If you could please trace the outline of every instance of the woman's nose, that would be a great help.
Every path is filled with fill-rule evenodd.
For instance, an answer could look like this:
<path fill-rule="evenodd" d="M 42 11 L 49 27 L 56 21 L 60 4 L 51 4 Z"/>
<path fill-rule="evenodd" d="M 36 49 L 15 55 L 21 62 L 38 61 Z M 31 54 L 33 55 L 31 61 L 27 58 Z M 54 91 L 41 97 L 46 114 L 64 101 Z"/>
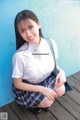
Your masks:
<path fill-rule="evenodd" d="M 30 37 L 32 34 L 30 30 L 26 30 L 27 37 Z"/>

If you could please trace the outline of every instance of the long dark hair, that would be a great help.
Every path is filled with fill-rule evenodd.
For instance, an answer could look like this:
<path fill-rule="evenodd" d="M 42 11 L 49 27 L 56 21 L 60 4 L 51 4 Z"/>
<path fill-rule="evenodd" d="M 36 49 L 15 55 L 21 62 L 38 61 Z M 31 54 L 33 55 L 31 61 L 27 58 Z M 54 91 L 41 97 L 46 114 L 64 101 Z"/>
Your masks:
<path fill-rule="evenodd" d="M 20 21 L 30 19 L 34 20 L 37 24 L 38 22 L 39 21 L 37 17 L 32 11 L 28 10 L 24 10 L 20 12 L 16 15 L 14 23 L 15 30 L 16 40 L 16 51 L 18 49 L 26 42 L 21 36 L 18 29 L 18 25 Z M 40 27 L 39 32 L 40 37 L 43 37 L 42 32 Z"/>

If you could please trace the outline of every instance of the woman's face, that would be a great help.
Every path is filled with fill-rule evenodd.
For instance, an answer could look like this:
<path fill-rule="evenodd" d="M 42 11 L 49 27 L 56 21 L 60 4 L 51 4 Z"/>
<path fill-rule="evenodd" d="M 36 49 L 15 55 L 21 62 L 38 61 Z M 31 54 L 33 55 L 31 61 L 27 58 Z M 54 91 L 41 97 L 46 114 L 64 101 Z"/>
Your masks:
<path fill-rule="evenodd" d="M 20 21 L 19 25 L 18 23 L 18 29 L 20 34 L 24 40 L 30 43 L 37 44 L 39 44 L 40 40 L 39 31 L 40 26 L 40 22 L 36 23 L 35 21 L 31 19 L 29 19 L 25 20 Z"/>

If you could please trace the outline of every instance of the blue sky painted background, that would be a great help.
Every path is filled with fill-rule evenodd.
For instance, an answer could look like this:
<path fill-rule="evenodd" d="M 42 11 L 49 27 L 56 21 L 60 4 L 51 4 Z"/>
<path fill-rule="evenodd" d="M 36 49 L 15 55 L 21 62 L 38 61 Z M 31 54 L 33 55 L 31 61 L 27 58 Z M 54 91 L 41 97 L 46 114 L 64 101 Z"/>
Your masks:
<path fill-rule="evenodd" d="M 80 1 L 78 0 L 35 0 L 13 0 L 15 1 L 9 0 L 1 0 L 0 3 L 1 14 L 0 21 L 0 99 L 0 106 L 2 106 L 14 100 L 12 93 L 12 80 L 11 76 L 12 70 L 12 56 L 15 51 L 15 42 L 14 23 L 14 19 L 17 13 L 22 10 L 24 9 L 28 9 L 31 10 L 36 13 L 40 20 L 42 29 L 44 36 L 44 37 L 48 37 L 53 38 L 56 42 L 58 47 L 59 57 L 57 61 L 58 64 L 62 67 L 66 74 L 66 76 L 68 76 L 80 71 Z"/>

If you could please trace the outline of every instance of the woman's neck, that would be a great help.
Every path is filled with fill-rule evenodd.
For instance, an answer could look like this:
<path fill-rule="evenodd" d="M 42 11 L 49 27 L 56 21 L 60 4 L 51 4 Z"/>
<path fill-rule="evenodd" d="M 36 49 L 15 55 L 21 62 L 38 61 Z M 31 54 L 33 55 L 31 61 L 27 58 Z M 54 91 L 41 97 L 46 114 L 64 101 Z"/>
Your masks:
<path fill-rule="evenodd" d="M 38 47 L 41 41 L 41 37 L 40 36 L 38 41 L 35 45 Z"/>

